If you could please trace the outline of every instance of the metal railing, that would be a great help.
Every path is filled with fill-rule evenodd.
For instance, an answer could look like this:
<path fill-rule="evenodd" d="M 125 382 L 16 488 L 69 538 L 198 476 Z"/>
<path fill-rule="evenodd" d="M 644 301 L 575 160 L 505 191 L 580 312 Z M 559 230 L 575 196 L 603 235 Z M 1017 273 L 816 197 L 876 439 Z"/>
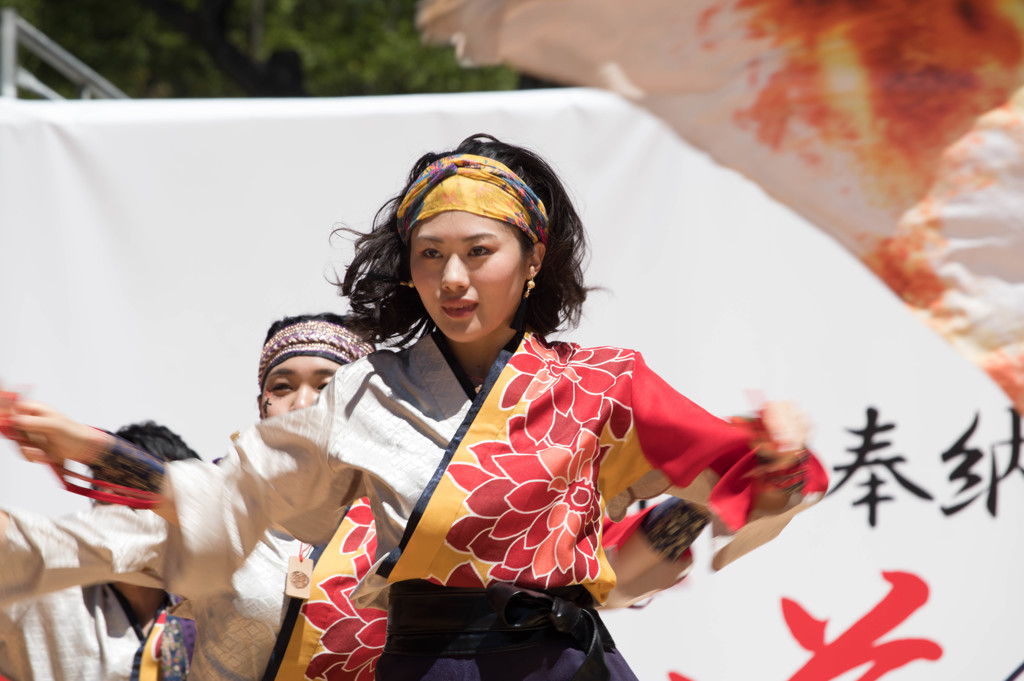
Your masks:
<path fill-rule="evenodd" d="M 128 98 L 126 94 L 97 73 L 20 16 L 14 8 L 2 8 L 0 12 L 0 98 L 18 98 L 19 89 L 34 93 L 44 99 L 66 99 L 18 63 L 18 47 L 23 47 L 68 79 L 78 88 L 79 96 L 84 99 L 99 98 Z"/>

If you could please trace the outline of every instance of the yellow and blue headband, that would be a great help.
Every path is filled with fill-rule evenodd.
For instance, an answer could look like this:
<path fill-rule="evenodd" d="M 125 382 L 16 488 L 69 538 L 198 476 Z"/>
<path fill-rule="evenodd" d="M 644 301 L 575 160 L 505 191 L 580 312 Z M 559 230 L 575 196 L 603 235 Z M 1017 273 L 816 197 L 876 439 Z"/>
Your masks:
<path fill-rule="evenodd" d="M 544 204 L 528 185 L 506 166 L 490 158 L 466 154 L 446 156 L 428 165 L 406 193 L 398 209 L 398 231 L 404 243 L 408 243 L 413 227 L 419 222 L 446 211 L 461 211 L 499 220 L 522 230 L 533 243 L 547 243 L 548 221 Z"/>

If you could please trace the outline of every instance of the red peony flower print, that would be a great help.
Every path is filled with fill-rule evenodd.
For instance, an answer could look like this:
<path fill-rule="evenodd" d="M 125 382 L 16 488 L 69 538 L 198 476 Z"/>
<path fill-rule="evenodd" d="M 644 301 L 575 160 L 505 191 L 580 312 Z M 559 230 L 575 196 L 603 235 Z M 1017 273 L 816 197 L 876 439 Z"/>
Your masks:
<path fill-rule="evenodd" d="M 325 679 L 329 681 L 373 681 L 376 663 L 382 651 L 386 633 L 386 611 L 374 609 L 355 609 L 350 596 L 360 580 L 369 571 L 376 548 L 376 537 L 369 505 L 356 504 L 346 516 L 346 522 L 356 524 L 342 540 L 341 553 L 346 554 L 358 553 L 353 557 L 354 575 L 335 574 L 317 585 L 328 595 L 328 601 L 310 601 L 303 606 L 302 613 L 309 622 L 322 632 L 320 639 L 321 650 L 314 654 L 306 671 L 306 679 Z"/>
<path fill-rule="evenodd" d="M 470 513 L 455 522 L 448 536 L 449 545 L 492 565 L 489 579 L 547 588 L 595 580 L 601 565 L 597 560 L 601 517 L 600 501 L 596 486 L 601 455 L 600 436 L 607 426 L 615 439 L 625 437 L 632 425 L 632 413 L 616 396 L 628 388 L 634 356 L 628 351 L 612 348 L 577 350 L 565 343 L 547 347 L 532 337 L 509 363 L 519 374 L 507 384 L 498 404 L 508 410 L 526 398 L 526 411 L 507 420 L 506 439 L 478 442 L 469 448 L 477 463 L 452 463 L 447 470 L 455 482 L 468 493 L 465 504 Z M 474 586 L 454 583 L 456 573 L 446 582 L 454 586 Z"/>
<path fill-rule="evenodd" d="M 368 503 L 364 500 L 351 506 L 345 517 L 345 524 L 351 523 L 355 525 L 344 538 L 339 551 L 342 555 L 354 553 L 360 550 L 360 547 L 369 546 L 374 552 L 376 547 L 375 528 L 372 511 Z"/>

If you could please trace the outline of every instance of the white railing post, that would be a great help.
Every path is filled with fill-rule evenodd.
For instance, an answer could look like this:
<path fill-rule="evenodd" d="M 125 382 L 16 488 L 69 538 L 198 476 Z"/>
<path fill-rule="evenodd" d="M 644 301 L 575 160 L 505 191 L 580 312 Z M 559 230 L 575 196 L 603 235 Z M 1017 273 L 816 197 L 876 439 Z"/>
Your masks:
<path fill-rule="evenodd" d="M 0 11 L 0 98 L 17 98 L 17 43 L 18 15 L 16 10 L 12 8 L 5 8 Z"/>
<path fill-rule="evenodd" d="M 126 94 L 24 19 L 12 8 L 5 8 L 0 15 L 0 97 L 17 98 L 19 85 L 48 99 L 62 99 L 55 91 L 43 84 L 33 75 L 19 68 L 17 62 L 19 45 L 37 56 L 73 83 L 82 98 L 127 98 Z"/>

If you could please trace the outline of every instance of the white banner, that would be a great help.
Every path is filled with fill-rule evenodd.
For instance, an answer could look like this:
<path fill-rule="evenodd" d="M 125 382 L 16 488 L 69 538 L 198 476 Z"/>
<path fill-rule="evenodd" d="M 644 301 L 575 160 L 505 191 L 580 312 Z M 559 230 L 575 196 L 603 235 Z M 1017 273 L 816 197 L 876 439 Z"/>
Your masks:
<path fill-rule="evenodd" d="M 702 541 L 694 575 L 644 608 L 608 614 L 608 625 L 641 680 L 773 681 L 981 679 L 1007 681 L 1024 659 L 1012 636 L 1021 627 L 1024 583 L 1016 574 L 1024 493 L 1020 427 L 1003 392 L 917 319 L 866 268 L 826 236 L 735 173 L 717 166 L 649 114 L 611 95 L 585 89 L 493 94 L 316 100 L 160 101 L 47 103 L 0 100 L 0 380 L 93 425 L 110 429 L 151 418 L 179 432 L 208 461 L 226 450 L 229 434 L 256 421 L 256 366 L 266 327 L 281 316 L 346 308 L 327 280 L 349 260 L 351 241 L 330 234 L 339 225 L 365 230 L 377 208 L 399 190 L 413 161 L 424 151 L 451 148 L 470 133 L 486 132 L 536 149 L 556 166 L 576 196 L 594 248 L 587 283 L 596 286 L 582 328 L 562 336 L 586 344 L 613 344 L 642 349 L 649 364 L 685 394 L 722 416 L 747 410 L 746 389 L 801 403 L 816 425 L 814 444 L 832 476 L 834 493 L 792 523 L 777 540 L 717 574 L 709 571 Z M 0 504 L 59 513 L 81 506 L 46 469 L 22 462 L 5 442 L 0 479 Z"/>

